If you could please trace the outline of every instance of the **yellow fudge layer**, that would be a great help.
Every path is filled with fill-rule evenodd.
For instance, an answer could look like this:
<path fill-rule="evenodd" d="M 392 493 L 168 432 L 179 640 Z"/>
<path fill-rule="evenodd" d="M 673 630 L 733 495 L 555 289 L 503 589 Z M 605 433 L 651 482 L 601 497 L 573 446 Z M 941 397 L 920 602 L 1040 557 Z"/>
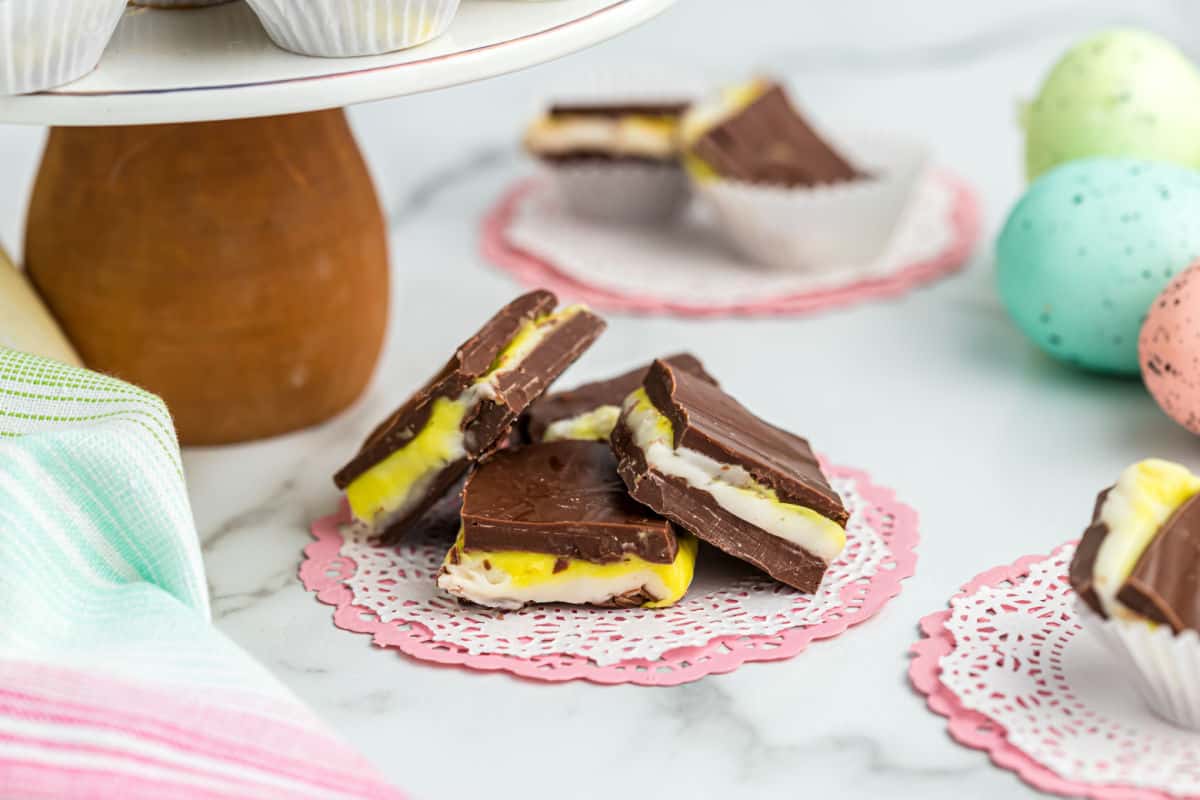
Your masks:
<path fill-rule="evenodd" d="M 419 433 L 404 446 L 358 477 L 346 489 L 346 495 L 354 518 L 372 524 L 376 519 L 403 510 L 407 497 L 420 493 L 439 470 L 464 456 L 462 422 L 466 414 L 468 401 L 462 398 L 456 401 L 438 397 L 434 402 L 430 417 Z"/>
<path fill-rule="evenodd" d="M 532 154 L 544 156 L 566 156 L 576 153 L 594 153 L 672 161 L 678 154 L 679 124 L 677 118 L 662 116 L 627 115 L 613 117 L 562 114 L 541 116 L 528 129 L 525 136 L 525 146 Z"/>
<path fill-rule="evenodd" d="M 608 441 L 621 412 L 620 406 L 602 405 L 590 411 L 568 418 L 558 420 L 548 426 L 541 440 L 547 442 L 569 440 Z"/>
<path fill-rule="evenodd" d="M 527 604 L 557 602 L 575 604 L 610 605 L 615 598 L 641 591 L 656 599 L 644 605 L 651 608 L 671 606 L 684 596 L 692 580 L 698 543 L 691 535 L 679 535 L 677 556 L 672 564 L 653 563 L 629 554 L 617 562 L 599 563 L 531 552 L 466 550 L 461 531 L 459 537 L 447 555 L 438 577 L 438 586 L 449 593 L 480 605 L 513 610 Z"/>

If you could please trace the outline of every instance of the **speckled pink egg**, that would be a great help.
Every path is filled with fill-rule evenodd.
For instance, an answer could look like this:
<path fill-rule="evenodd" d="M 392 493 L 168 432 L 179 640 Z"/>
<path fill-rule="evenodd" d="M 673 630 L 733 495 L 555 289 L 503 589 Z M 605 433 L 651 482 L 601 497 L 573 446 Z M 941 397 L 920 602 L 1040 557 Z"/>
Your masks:
<path fill-rule="evenodd" d="M 1145 384 L 1163 410 L 1178 423 L 1194 433 L 1200 434 L 1200 260 L 1171 281 L 1153 303 L 1142 326 L 1139 338 L 1139 360 Z"/>

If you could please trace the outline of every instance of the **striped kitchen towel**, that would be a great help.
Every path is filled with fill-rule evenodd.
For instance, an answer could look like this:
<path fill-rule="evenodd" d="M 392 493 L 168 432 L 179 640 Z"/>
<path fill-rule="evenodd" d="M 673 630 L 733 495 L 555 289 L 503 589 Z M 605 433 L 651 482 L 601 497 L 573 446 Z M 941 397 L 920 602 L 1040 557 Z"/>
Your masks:
<path fill-rule="evenodd" d="M 0 798 L 398 798 L 363 759 L 338 740 L 287 690 L 211 625 L 203 566 L 185 487 L 177 441 L 167 409 L 157 397 L 121 381 L 0 347 Z"/>

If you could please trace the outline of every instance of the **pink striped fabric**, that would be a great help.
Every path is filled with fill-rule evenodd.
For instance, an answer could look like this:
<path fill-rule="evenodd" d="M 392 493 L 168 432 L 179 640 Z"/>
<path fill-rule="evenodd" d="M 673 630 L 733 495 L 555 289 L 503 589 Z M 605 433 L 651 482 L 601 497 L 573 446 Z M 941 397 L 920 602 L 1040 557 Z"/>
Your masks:
<path fill-rule="evenodd" d="M 302 707 L 290 703 L 264 704 L 260 695 L 252 712 L 237 707 L 246 693 L 199 692 L 180 688 L 135 686 L 113 678 L 32 663 L 0 662 L 0 797 L 193 798 L 301 798 L 399 798 L 403 795 L 380 781 L 370 764 L 330 735 Z"/>
<path fill-rule="evenodd" d="M 94 798 L 98 800 L 319 799 L 391 800 L 402 797 L 364 759 L 338 739 L 284 686 L 211 624 L 203 564 L 170 417 L 160 399 L 113 379 L 0 348 L 0 800 L 39 798 Z"/>

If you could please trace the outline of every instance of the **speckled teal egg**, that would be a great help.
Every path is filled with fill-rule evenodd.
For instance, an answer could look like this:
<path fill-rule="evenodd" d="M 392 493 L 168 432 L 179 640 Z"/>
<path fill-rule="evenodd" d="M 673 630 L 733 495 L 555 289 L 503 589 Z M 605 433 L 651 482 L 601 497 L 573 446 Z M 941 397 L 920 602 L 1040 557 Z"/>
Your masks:
<path fill-rule="evenodd" d="M 1200 254 L 1200 172 L 1168 164 L 1125 159 L 1096 158 L 1073 161 L 1037 179 L 1011 212 L 997 243 L 998 292 L 1013 319 L 1025 334 L 1052 356 L 1092 370 L 1134 375 L 1139 371 L 1137 344 L 1139 328 L 1152 302 L 1176 273 L 1181 272 Z"/>
<path fill-rule="evenodd" d="M 1166 161 L 1200 169 L 1200 75 L 1190 61 L 1169 41 L 1141 30 L 1115 30 L 1096 35 L 1075 46 L 1056 64 L 1026 112 L 1026 172 L 1031 180 L 1053 167 L 1074 159 L 1097 156 L 1126 157 Z"/>

